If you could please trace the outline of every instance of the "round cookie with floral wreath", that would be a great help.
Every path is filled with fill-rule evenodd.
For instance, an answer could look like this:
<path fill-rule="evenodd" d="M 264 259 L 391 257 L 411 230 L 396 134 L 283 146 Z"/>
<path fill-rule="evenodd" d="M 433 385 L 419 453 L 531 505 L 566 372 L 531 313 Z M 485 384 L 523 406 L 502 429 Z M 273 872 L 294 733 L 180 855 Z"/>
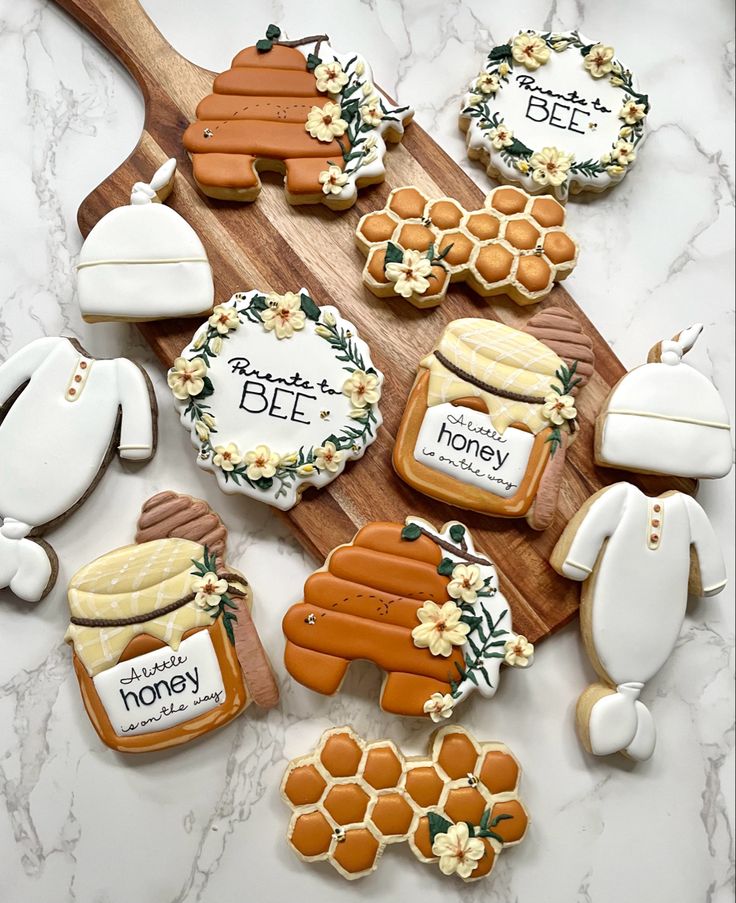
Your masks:
<path fill-rule="evenodd" d="M 518 184 L 531 193 L 551 193 L 561 200 L 586 191 L 603 192 L 623 179 L 636 159 L 650 108 L 648 96 L 639 91 L 633 72 L 617 59 L 613 47 L 586 39 L 576 31 L 561 33 L 524 31 L 489 52 L 484 68 L 472 82 L 463 100 L 459 126 L 466 134 L 469 158 L 483 161 L 489 174 L 503 182 Z"/>
<path fill-rule="evenodd" d="M 213 473 L 224 492 L 244 494 L 286 511 L 296 505 L 307 486 L 323 487 L 342 473 L 348 461 L 360 458 L 375 438 L 382 421 L 378 406 L 384 376 L 373 366 L 367 344 L 359 338 L 356 328 L 333 307 L 319 307 L 304 289 L 282 295 L 253 291 L 235 294 L 227 303 L 218 305 L 168 372 L 168 381 L 183 425 L 190 431 L 199 466 Z"/>

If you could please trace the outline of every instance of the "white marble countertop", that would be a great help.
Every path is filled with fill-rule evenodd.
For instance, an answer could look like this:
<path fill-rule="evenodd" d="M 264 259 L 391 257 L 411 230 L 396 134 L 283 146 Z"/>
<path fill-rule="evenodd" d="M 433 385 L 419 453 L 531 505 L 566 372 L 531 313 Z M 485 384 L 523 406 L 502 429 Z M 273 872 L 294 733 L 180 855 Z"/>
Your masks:
<path fill-rule="evenodd" d="M 507 680 L 494 703 L 467 702 L 462 721 L 480 737 L 507 741 L 526 767 L 521 790 L 534 822 L 524 843 L 503 855 L 491 880 L 467 887 L 417 863 L 407 849 L 389 849 L 373 877 L 348 885 L 327 866 L 303 866 L 283 840 L 289 815 L 277 792 L 286 760 L 309 751 L 325 727 L 348 723 L 369 738 L 391 737 L 409 754 L 423 753 L 428 726 L 383 715 L 376 706 L 379 672 L 359 665 L 336 698 L 320 698 L 285 677 L 280 620 L 313 565 L 266 507 L 222 496 L 209 476 L 198 471 L 167 397 L 162 371 L 133 327 L 84 325 L 76 305 L 73 268 L 81 243 L 75 219 L 78 202 L 135 147 L 143 120 L 143 103 L 131 79 L 103 49 L 53 4 L 39 0 L 0 1 L 0 67 L 3 73 L 0 221 L 0 361 L 39 335 L 74 334 L 96 356 L 128 355 L 148 364 L 161 406 L 159 454 L 149 466 L 129 474 L 117 460 L 87 504 L 50 537 L 63 565 L 53 594 L 34 607 L 0 593 L 0 893 L 6 903 L 170 903 L 366 899 L 430 903 L 453 899 L 535 903 L 701 903 L 727 903 L 734 893 L 733 586 L 717 598 L 692 601 L 677 649 L 643 694 L 659 728 L 658 749 L 646 765 L 594 759 L 582 752 L 572 727 L 575 699 L 593 676 L 574 624 L 539 647 L 535 669 L 522 680 Z M 652 100 L 651 133 L 633 173 L 610 195 L 571 207 L 570 221 L 584 251 L 567 287 L 628 367 L 641 362 L 652 343 L 699 319 L 706 333 L 689 360 L 714 379 L 734 412 L 734 291 L 733 4 L 725 0 L 598 3 L 534 0 L 503 5 L 480 0 L 313 0 L 309 3 L 224 0 L 145 0 L 144 5 L 174 47 L 196 62 L 219 71 L 273 20 L 295 35 L 326 27 L 336 47 L 361 50 L 374 64 L 379 85 L 417 108 L 417 118 L 483 188 L 490 183 L 480 167 L 468 162 L 456 123 L 459 96 L 488 49 L 521 27 L 574 29 L 610 42 L 635 69 Z M 100 554 L 130 541 L 141 502 L 164 487 L 207 498 L 231 529 L 231 563 L 246 572 L 256 592 L 255 619 L 281 680 L 283 705 L 266 715 L 253 709 L 214 736 L 176 752 L 131 760 L 103 748 L 85 715 L 63 635 L 68 620 L 64 584 L 71 573 Z M 726 549 L 733 549 L 733 480 L 702 484 L 699 495 Z"/>

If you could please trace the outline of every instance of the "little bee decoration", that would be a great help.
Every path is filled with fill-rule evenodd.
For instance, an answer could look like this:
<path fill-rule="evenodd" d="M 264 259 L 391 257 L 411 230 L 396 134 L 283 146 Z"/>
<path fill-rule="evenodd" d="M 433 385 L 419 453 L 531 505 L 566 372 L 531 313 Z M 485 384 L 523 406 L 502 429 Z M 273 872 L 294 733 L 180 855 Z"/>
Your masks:
<path fill-rule="evenodd" d="M 403 481 L 429 496 L 466 509 L 500 517 L 525 518 L 533 529 L 543 530 L 553 523 L 568 445 L 576 438 L 576 393 L 593 372 L 594 360 L 591 341 L 585 336 L 576 320 L 563 309 L 549 308 L 530 320 L 523 332 L 487 319 L 462 319 L 447 325 L 434 352 L 423 360 L 397 435 L 392 464 Z"/>

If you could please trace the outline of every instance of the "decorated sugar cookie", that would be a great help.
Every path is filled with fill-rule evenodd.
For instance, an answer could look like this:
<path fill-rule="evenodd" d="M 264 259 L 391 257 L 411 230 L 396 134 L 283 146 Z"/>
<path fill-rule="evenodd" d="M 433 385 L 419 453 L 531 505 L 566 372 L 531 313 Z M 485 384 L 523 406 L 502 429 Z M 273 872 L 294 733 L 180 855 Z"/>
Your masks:
<path fill-rule="evenodd" d="M 183 425 L 190 431 L 199 466 L 213 473 L 224 492 L 241 493 L 284 510 L 294 507 L 308 486 L 321 488 L 339 476 L 348 462 L 360 458 L 374 439 L 382 421 L 378 408 L 383 378 L 373 365 L 367 345 L 359 338 L 356 328 L 333 307 L 318 307 L 303 289 L 297 293 L 278 295 L 254 291 L 236 294 L 228 303 L 216 306 L 210 319 L 202 325 L 169 372 L 168 379 Z"/>
<path fill-rule="evenodd" d="M 362 55 L 339 53 L 330 48 L 328 35 L 316 35 L 293 41 L 284 40 L 278 27 L 270 25 L 265 38 L 237 54 L 230 69 L 215 78 L 213 92 L 197 106 L 197 119 L 184 133 L 184 145 L 192 159 L 195 180 L 202 191 L 210 197 L 247 202 L 255 201 L 261 190 L 259 171 L 275 170 L 285 175 L 286 197 L 291 204 L 323 204 L 337 211 L 353 206 L 360 188 L 384 181 L 386 142 L 399 143 L 414 113 L 408 106 L 394 107 L 376 88 L 370 67 Z"/>
<path fill-rule="evenodd" d="M 132 187 L 130 205 L 112 209 L 95 225 L 82 246 L 77 267 L 79 302 L 83 318 L 90 323 L 114 320 L 138 322 L 169 318 L 202 315 L 212 307 L 214 296 L 212 271 L 202 242 L 189 224 L 176 212 L 163 204 L 175 182 L 176 160 L 172 158 L 161 166 L 148 184 L 139 182 Z"/>
<path fill-rule="evenodd" d="M 287 838 L 296 855 L 305 862 L 327 861 L 348 881 L 374 873 L 387 845 L 406 842 L 419 862 L 436 865 L 443 875 L 473 882 L 489 875 L 503 850 L 524 840 L 529 819 L 518 794 L 521 768 L 511 752 L 502 742 L 479 742 L 461 726 L 447 726 L 438 731 L 430 741 L 428 756 L 405 757 L 390 740 L 367 742 L 346 726 L 325 732 L 313 753 L 290 762 L 281 785 L 282 798 L 293 811 Z"/>
<path fill-rule="evenodd" d="M 613 46 L 588 40 L 575 31 L 560 33 L 526 31 L 491 50 L 481 71 L 470 85 L 463 101 L 459 124 L 467 136 L 468 157 L 483 161 L 490 175 L 504 182 L 517 183 L 531 193 L 550 192 L 560 199 L 585 191 L 602 192 L 622 180 L 637 158 L 650 107 L 647 95 L 640 93 L 633 73 L 616 58 Z"/>
<path fill-rule="evenodd" d="M 684 330 L 669 341 L 661 341 L 650 350 L 647 363 L 624 376 L 611 391 L 596 422 L 595 457 L 598 464 L 622 469 L 700 479 L 725 477 L 732 468 L 733 451 L 728 412 L 719 392 L 709 379 L 682 359 L 694 345 L 704 328 L 699 323 Z"/>
<path fill-rule="evenodd" d="M 410 187 L 393 190 L 383 210 L 363 215 L 356 230 L 356 243 L 368 257 L 362 277 L 366 288 L 379 297 L 403 297 L 419 308 L 435 307 L 444 300 L 450 283 L 464 281 L 485 298 L 505 293 L 520 305 L 532 304 L 548 294 L 555 283 L 565 278 L 575 268 L 579 247 L 564 229 L 565 209 L 553 198 L 533 198 L 520 189 L 505 187 L 495 189 L 488 196 L 482 209 L 468 212 L 453 198 L 430 199 L 416 189 Z"/>
<path fill-rule="evenodd" d="M 157 409 L 152 386 L 145 371 L 128 359 L 94 360 L 73 338 L 47 337 L 34 340 L 0 365 L 0 588 L 8 587 L 16 596 L 27 601 L 39 601 L 51 590 L 58 576 L 58 560 L 52 548 L 40 536 L 75 511 L 94 489 L 114 454 L 130 462 L 149 461 L 155 452 Z"/>
<path fill-rule="evenodd" d="M 629 483 L 618 483 L 593 494 L 565 529 L 550 559 L 555 571 L 570 579 L 584 582 L 581 599 L 581 628 L 588 655 L 602 682 L 591 685 L 580 697 L 577 707 L 577 724 L 583 746 L 598 757 L 620 752 L 637 761 L 649 759 L 654 751 L 656 733 L 651 713 L 639 698 L 645 684 L 660 670 L 674 648 L 685 616 L 688 594 L 708 597 L 720 593 L 726 585 L 726 572 L 718 541 L 703 509 L 690 496 L 674 491 L 650 499 Z"/>
<path fill-rule="evenodd" d="M 454 521 L 437 530 L 420 518 L 408 517 L 405 524 L 373 523 L 361 529 L 350 544 L 334 549 L 323 567 L 306 581 L 303 601 L 291 607 L 284 618 L 286 668 L 297 681 L 318 692 L 331 695 L 339 690 L 351 660 L 367 659 L 386 672 L 379 704 L 385 711 L 405 715 L 426 715 L 438 723 L 452 716 L 455 706 L 476 690 L 487 699 L 496 694 L 501 663 L 525 669 L 533 660 L 533 645 L 513 632 L 510 606 L 500 590 L 494 563 L 476 552 L 468 529 Z"/>
<path fill-rule="evenodd" d="M 577 437 L 576 394 L 594 369 L 592 342 L 584 335 L 576 319 L 561 308 L 548 308 L 530 321 L 523 331 L 486 319 L 461 319 L 447 325 L 435 350 L 422 361 L 398 431 L 392 458 L 395 470 L 406 483 L 429 496 L 474 511 L 501 517 L 524 517 L 534 529 L 545 530 L 555 518 L 568 445 Z"/>
<path fill-rule="evenodd" d="M 121 752 L 146 752 L 180 745 L 228 723 L 252 702 L 267 708 L 278 703 L 278 689 L 251 617 L 252 595 L 247 580 L 225 563 L 227 532 L 218 517 L 202 501 L 164 491 L 144 504 L 135 544 L 108 553 L 75 573 L 69 587 L 70 624 L 65 639 L 73 648 L 73 661 L 85 708 L 102 742 Z"/>

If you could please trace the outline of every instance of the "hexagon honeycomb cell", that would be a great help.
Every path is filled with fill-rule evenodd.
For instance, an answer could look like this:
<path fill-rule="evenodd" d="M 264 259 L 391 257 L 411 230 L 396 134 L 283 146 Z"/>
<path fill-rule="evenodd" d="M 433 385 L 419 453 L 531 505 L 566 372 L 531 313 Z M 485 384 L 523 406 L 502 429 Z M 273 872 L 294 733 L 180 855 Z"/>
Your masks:
<path fill-rule="evenodd" d="M 425 861 L 429 861 L 433 860 L 432 845 L 430 840 L 429 819 L 425 816 L 419 819 L 418 825 L 411 838 L 410 843 L 414 852 L 417 857 Z"/>
<path fill-rule="evenodd" d="M 409 248 L 422 251 L 426 251 L 430 245 L 436 242 L 436 235 L 432 230 L 421 224 L 417 223 L 410 223 L 403 226 L 397 237 L 398 244 L 403 248 Z"/>
<path fill-rule="evenodd" d="M 326 786 L 326 782 L 313 764 L 295 767 L 289 774 L 284 787 L 284 791 L 289 800 L 296 806 L 315 803 L 319 800 Z"/>
<path fill-rule="evenodd" d="M 414 811 L 403 795 L 398 793 L 380 795 L 371 813 L 371 820 L 376 829 L 385 837 L 406 835 L 411 825 L 414 815 Z"/>
<path fill-rule="evenodd" d="M 532 205 L 530 214 L 542 227 L 549 228 L 563 225 L 565 220 L 565 208 L 554 199 L 549 197 L 544 197 L 535 199 Z"/>
<path fill-rule="evenodd" d="M 328 852 L 332 840 L 333 830 L 324 815 L 319 810 L 297 816 L 289 839 L 291 843 L 300 854 L 307 858 L 324 855 Z"/>
<path fill-rule="evenodd" d="M 516 787 L 519 775 L 519 768 L 514 758 L 508 753 L 498 750 L 493 750 L 486 753 L 481 764 L 479 778 L 482 784 L 493 794 L 513 791 Z"/>
<path fill-rule="evenodd" d="M 433 766 L 412 768 L 407 774 L 405 783 L 406 791 L 415 801 L 419 805 L 424 808 L 430 807 L 438 803 L 444 785 L 444 781 Z"/>
<path fill-rule="evenodd" d="M 358 228 L 359 234 L 369 243 L 380 242 L 389 240 L 395 231 L 398 221 L 390 216 L 388 213 L 381 212 L 366 215 L 361 221 Z"/>
<path fill-rule="evenodd" d="M 451 821 L 456 823 L 465 821 L 475 825 L 479 824 L 484 811 L 488 808 L 486 801 L 482 795 L 476 788 L 468 786 L 450 790 L 443 806 L 443 810 Z"/>
<path fill-rule="evenodd" d="M 516 281 L 530 293 L 539 292 L 546 288 L 551 283 L 552 273 L 550 266 L 542 256 L 529 256 L 523 257 L 519 260 L 516 275 Z"/>
<path fill-rule="evenodd" d="M 452 267 L 459 266 L 467 263 L 474 248 L 474 242 L 466 235 L 460 231 L 448 232 L 441 240 L 438 246 L 438 251 L 441 253 L 447 250 L 447 252 L 443 258 L 447 265 Z"/>
<path fill-rule="evenodd" d="M 497 822 L 498 823 L 491 829 L 497 834 L 508 844 L 515 843 L 522 839 L 526 831 L 528 823 L 528 818 L 522 805 L 517 799 L 499 802 L 494 804 L 491 814 L 491 823 L 500 816 L 508 816 Z"/>
<path fill-rule="evenodd" d="M 328 772 L 335 777 L 342 777 L 353 776 L 357 773 L 363 754 L 362 749 L 350 733 L 333 733 L 327 740 L 323 747 L 321 755 L 321 762 Z"/>
<path fill-rule="evenodd" d="M 475 263 L 475 267 L 482 281 L 490 285 L 501 282 L 507 278 L 513 265 L 514 257 L 511 251 L 501 245 L 495 244 L 490 244 L 481 248 Z"/>
<path fill-rule="evenodd" d="M 553 264 L 560 264 L 573 261 L 577 252 L 575 244 L 565 232 L 555 230 L 548 233 L 544 239 L 543 248 L 545 254 Z"/>
<path fill-rule="evenodd" d="M 477 238 L 482 241 L 491 240 L 498 236 L 500 228 L 500 222 L 498 218 L 490 213 L 484 212 L 473 214 L 469 217 L 466 225 L 468 230 Z"/>
<path fill-rule="evenodd" d="M 428 199 L 416 189 L 408 187 L 399 189 L 393 192 L 389 199 L 388 208 L 398 215 L 402 219 L 417 219 L 423 216 Z"/>
<path fill-rule="evenodd" d="M 458 227 L 464 215 L 464 210 L 457 202 L 450 200 L 441 200 L 430 203 L 427 213 L 428 217 L 434 225 L 443 230 L 453 229 Z"/>
<path fill-rule="evenodd" d="M 392 746 L 378 746 L 369 748 L 363 774 L 364 781 L 374 788 L 379 790 L 398 786 L 402 773 L 403 765 Z"/>
<path fill-rule="evenodd" d="M 339 784 L 331 788 L 325 798 L 324 807 L 339 825 L 355 824 L 362 821 L 365 815 L 370 797 L 357 783 L 348 783 L 346 784 Z"/>
<path fill-rule="evenodd" d="M 441 741 L 441 745 L 437 761 L 440 766 L 451 779 L 463 778 L 470 774 L 474 774 L 479 754 L 474 743 L 465 731 L 458 731 L 445 734 Z"/>
<path fill-rule="evenodd" d="M 374 868 L 379 852 L 379 843 L 369 830 L 362 828 L 354 828 L 346 832 L 343 840 L 336 844 L 333 854 L 334 859 L 349 875 L 356 875 L 370 871 Z"/>
<path fill-rule="evenodd" d="M 520 213 L 525 209 L 529 196 L 523 191 L 518 189 L 503 187 L 495 190 L 490 197 L 490 206 L 494 209 L 505 215 L 510 215 Z"/>
<path fill-rule="evenodd" d="M 540 240 L 540 232 L 528 219 L 524 218 L 510 220 L 507 224 L 504 233 L 504 237 L 508 243 L 520 250 L 528 250 L 535 249 L 538 241 Z"/>

